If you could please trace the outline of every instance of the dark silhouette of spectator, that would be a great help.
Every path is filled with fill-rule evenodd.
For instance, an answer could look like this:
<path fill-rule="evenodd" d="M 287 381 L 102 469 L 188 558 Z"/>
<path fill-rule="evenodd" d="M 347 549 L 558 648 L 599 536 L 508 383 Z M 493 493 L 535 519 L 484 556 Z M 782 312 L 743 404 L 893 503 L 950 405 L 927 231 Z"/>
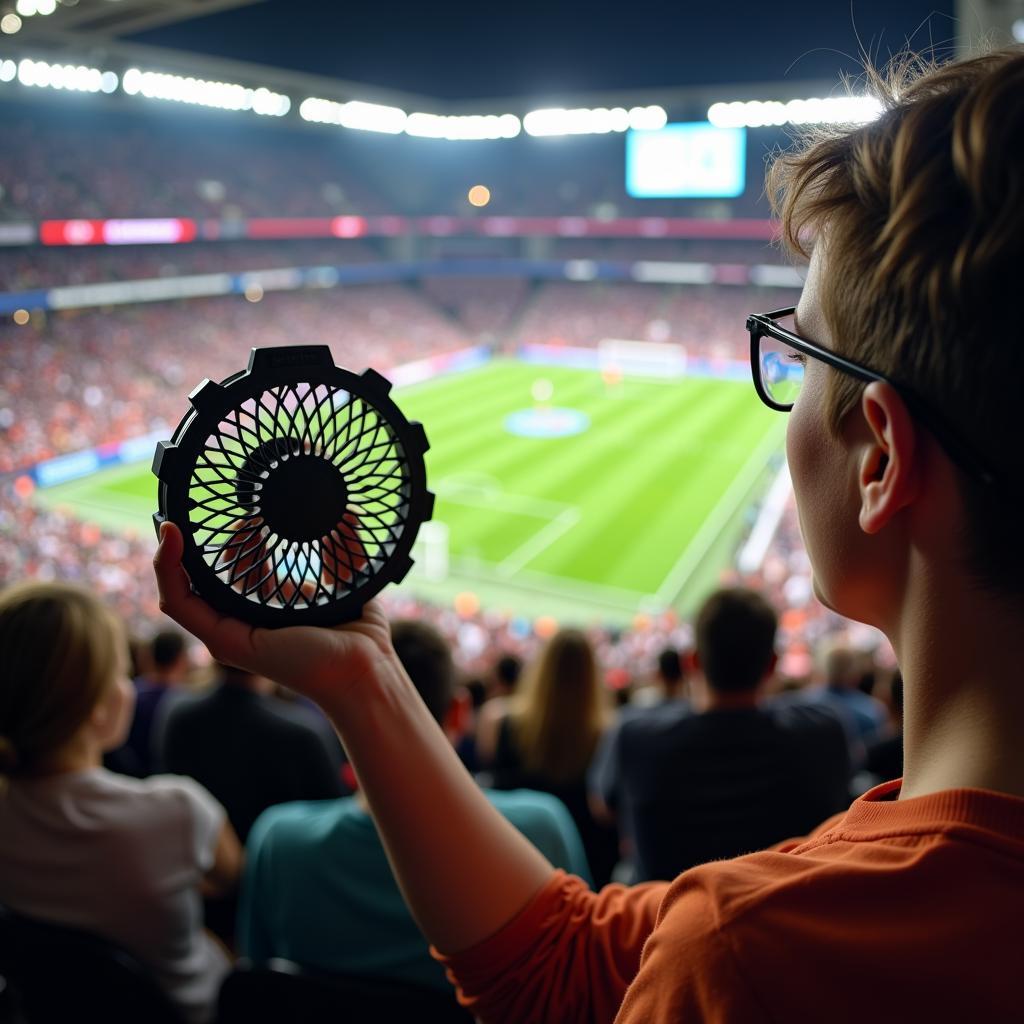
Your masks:
<path fill-rule="evenodd" d="M 615 828 L 595 819 L 589 807 L 586 790 L 586 771 L 609 720 L 595 652 L 584 632 L 563 628 L 550 639 L 534 662 L 524 670 L 521 689 L 499 726 L 497 747 L 493 767 L 493 785 L 499 789 L 529 788 L 552 793 L 565 803 L 578 826 L 597 887 L 606 884 L 618 859 L 618 843 Z"/>
<path fill-rule="evenodd" d="M 249 835 L 247 867 L 241 896 L 238 939 L 240 952 L 258 962 L 278 955 L 323 970 L 397 978 L 451 991 L 442 969 L 430 956 L 427 943 L 405 905 L 364 799 L 359 794 L 333 801 L 291 803 L 269 809 L 258 820 Z M 424 702 L 454 745 L 467 726 L 465 692 L 455 688 L 455 670 L 448 644 L 435 629 L 419 622 L 393 622 L 391 634 L 395 650 Z M 520 790 L 513 792 L 485 791 L 489 801 L 555 864 L 586 878 L 589 874 L 579 834 L 566 808 L 550 794 Z M 443 806 L 436 808 L 437 827 L 445 827 Z"/>
<path fill-rule="evenodd" d="M 617 737 L 618 786 L 629 809 L 638 880 L 669 879 L 693 865 L 746 853 L 807 832 L 845 805 L 848 768 L 843 731 L 831 717 L 803 707 L 796 712 L 762 705 L 762 691 L 775 668 L 776 613 L 760 594 L 743 588 L 719 590 L 708 598 L 697 617 L 694 661 L 704 688 L 697 714 L 681 703 L 656 716 L 640 716 L 623 723 Z"/>
<path fill-rule="evenodd" d="M 192 665 L 185 635 L 177 630 L 163 630 L 156 634 L 149 645 L 147 670 L 135 678 L 136 695 L 135 712 L 125 745 L 110 755 L 115 758 L 122 758 L 127 773 L 143 778 L 154 772 L 154 753 L 152 743 L 153 725 L 162 702 L 171 691 L 185 682 Z"/>
<path fill-rule="evenodd" d="M 475 727 L 475 744 L 478 769 L 492 766 L 497 749 L 500 726 L 510 707 L 510 699 L 515 694 L 522 671 L 522 660 L 514 654 L 504 654 L 495 662 L 491 675 L 487 701 L 477 711 Z"/>
<path fill-rule="evenodd" d="M 863 764 L 868 746 L 885 737 L 888 724 L 888 714 L 884 704 L 877 698 L 861 690 L 864 668 L 865 653 L 849 647 L 840 640 L 834 640 L 825 647 L 823 658 L 823 683 L 797 692 L 788 699 L 796 702 L 829 709 L 840 721 L 846 733 L 852 769 L 857 771 Z"/>
<path fill-rule="evenodd" d="M 342 795 L 337 752 L 328 741 L 318 715 L 306 708 L 271 696 L 272 685 L 266 679 L 223 665 L 218 666 L 220 681 L 205 692 L 178 695 L 166 704 L 154 740 L 161 769 L 189 776 L 202 783 L 223 804 L 239 836 L 244 840 L 255 820 L 268 806 L 298 799 L 326 799 Z"/>
<path fill-rule="evenodd" d="M 875 784 L 900 778 L 903 773 L 903 683 L 901 674 L 896 670 L 889 684 L 888 700 L 891 726 L 889 735 L 875 741 L 868 746 L 863 768 L 865 772 L 874 777 L 871 781 Z"/>
<path fill-rule="evenodd" d="M 644 718 L 653 721 L 673 721 L 691 709 L 684 695 L 687 683 L 683 657 L 676 647 L 668 647 L 660 651 L 657 659 L 654 685 L 638 689 L 631 702 L 620 708 L 614 724 L 603 735 L 588 771 L 588 797 L 592 813 L 597 820 L 617 825 L 623 869 L 616 877 L 623 881 L 634 881 L 637 875 L 633 821 L 628 798 L 623 791 L 620 759 L 620 733 L 625 724 L 638 718 Z"/>

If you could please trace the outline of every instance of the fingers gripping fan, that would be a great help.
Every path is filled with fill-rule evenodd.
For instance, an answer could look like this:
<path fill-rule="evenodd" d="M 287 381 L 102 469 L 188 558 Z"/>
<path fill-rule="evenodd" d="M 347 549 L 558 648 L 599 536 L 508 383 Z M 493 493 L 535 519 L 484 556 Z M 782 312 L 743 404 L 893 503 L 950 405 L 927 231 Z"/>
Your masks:
<path fill-rule="evenodd" d="M 192 407 L 169 440 L 157 446 L 152 470 L 159 479 L 159 509 L 154 522 L 173 521 L 184 533 L 183 562 L 195 590 L 218 611 L 259 626 L 331 625 L 359 618 L 363 605 L 388 583 L 402 580 L 413 563 L 409 553 L 420 524 L 431 517 L 434 497 L 427 489 L 423 456 L 429 447 L 421 424 L 408 421 L 389 396 L 390 382 L 372 369 L 358 375 L 335 366 L 327 346 L 252 349 L 248 368 L 217 383 L 205 379 L 190 396 Z"/>

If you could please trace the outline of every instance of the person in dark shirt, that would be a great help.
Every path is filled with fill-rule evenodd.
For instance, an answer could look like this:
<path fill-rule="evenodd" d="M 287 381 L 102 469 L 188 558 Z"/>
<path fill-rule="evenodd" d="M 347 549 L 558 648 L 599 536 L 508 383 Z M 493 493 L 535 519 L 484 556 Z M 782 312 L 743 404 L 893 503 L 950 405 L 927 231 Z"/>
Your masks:
<path fill-rule="evenodd" d="M 256 818 L 269 806 L 293 800 L 331 799 L 346 793 L 341 784 L 339 747 L 325 723 L 314 712 L 271 696 L 267 681 L 221 664 L 220 681 L 211 691 L 178 696 L 170 702 L 160 724 L 155 741 L 162 771 L 190 776 L 206 787 L 223 804 L 234 827 L 243 842 Z"/>
<path fill-rule="evenodd" d="M 691 866 L 716 859 L 740 855 L 807 832 L 846 805 L 849 765 L 844 731 L 835 718 L 812 707 L 773 706 L 761 702 L 761 690 L 775 669 L 776 614 L 768 603 L 754 591 L 738 588 L 717 591 L 705 602 L 696 622 L 695 665 L 703 679 L 705 691 L 695 714 L 682 704 L 668 713 L 634 718 L 620 728 L 618 757 L 623 793 L 631 812 L 638 880 L 670 879 Z"/>
<path fill-rule="evenodd" d="M 136 697 L 135 712 L 125 747 L 135 759 L 140 777 L 146 777 L 154 772 L 153 727 L 161 704 L 172 691 L 183 684 L 191 668 L 191 658 L 185 635 L 177 630 L 163 630 L 154 636 L 149 646 L 150 669 L 135 679 Z"/>

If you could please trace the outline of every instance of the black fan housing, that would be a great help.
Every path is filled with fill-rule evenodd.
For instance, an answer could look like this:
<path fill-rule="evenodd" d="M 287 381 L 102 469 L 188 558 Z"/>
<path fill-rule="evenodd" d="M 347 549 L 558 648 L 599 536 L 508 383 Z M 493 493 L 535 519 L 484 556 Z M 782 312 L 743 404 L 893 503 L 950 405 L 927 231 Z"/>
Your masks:
<path fill-rule="evenodd" d="M 388 583 L 402 580 L 412 565 L 410 552 L 420 524 L 431 517 L 434 497 L 426 488 L 424 455 L 429 446 L 422 425 L 407 420 L 390 397 L 390 383 L 373 369 L 358 374 L 336 367 L 327 345 L 253 349 L 247 369 L 216 383 L 205 379 L 189 396 L 192 407 L 168 441 L 158 443 L 152 469 L 159 480 L 157 524 L 172 520 L 184 533 L 183 562 L 195 590 L 217 610 L 258 626 L 331 625 L 359 618 L 364 604 Z"/>

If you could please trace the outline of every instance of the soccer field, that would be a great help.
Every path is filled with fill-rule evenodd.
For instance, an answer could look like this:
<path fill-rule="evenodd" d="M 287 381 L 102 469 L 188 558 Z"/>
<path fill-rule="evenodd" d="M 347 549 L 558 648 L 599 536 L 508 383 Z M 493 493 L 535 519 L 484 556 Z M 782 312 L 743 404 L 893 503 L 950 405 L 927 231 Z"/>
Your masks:
<path fill-rule="evenodd" d="M 432 446 L 427 456 L 428 484 L 437 495 L 434 519 L 449 527 L 447 579 L 427 580 L 418 566 L 404 586 L 438 599 L 471 590 L 487 605 L 522 614 L 626 621 L 638 611 L 674 605 L 687 612 L 713 583 L 735 548 L 750 501 L 769 480 L 781 443 L 784 420 L 760 405 L 747 382 L 698 378 L 663 383 L 628 378 L 609 388 L 597 372 L 497 360 L 477 370 L 437 379 L 394 393 L 406 416 L 423 422 Z M 145 464 L 119 468 L 37 493 L 41 501 L 65 505 L 110 527 L 150 531 L 157 484 Z M 551 382 L 551 399 L 538 408 L 530 392 L 538 378 Z"/>

